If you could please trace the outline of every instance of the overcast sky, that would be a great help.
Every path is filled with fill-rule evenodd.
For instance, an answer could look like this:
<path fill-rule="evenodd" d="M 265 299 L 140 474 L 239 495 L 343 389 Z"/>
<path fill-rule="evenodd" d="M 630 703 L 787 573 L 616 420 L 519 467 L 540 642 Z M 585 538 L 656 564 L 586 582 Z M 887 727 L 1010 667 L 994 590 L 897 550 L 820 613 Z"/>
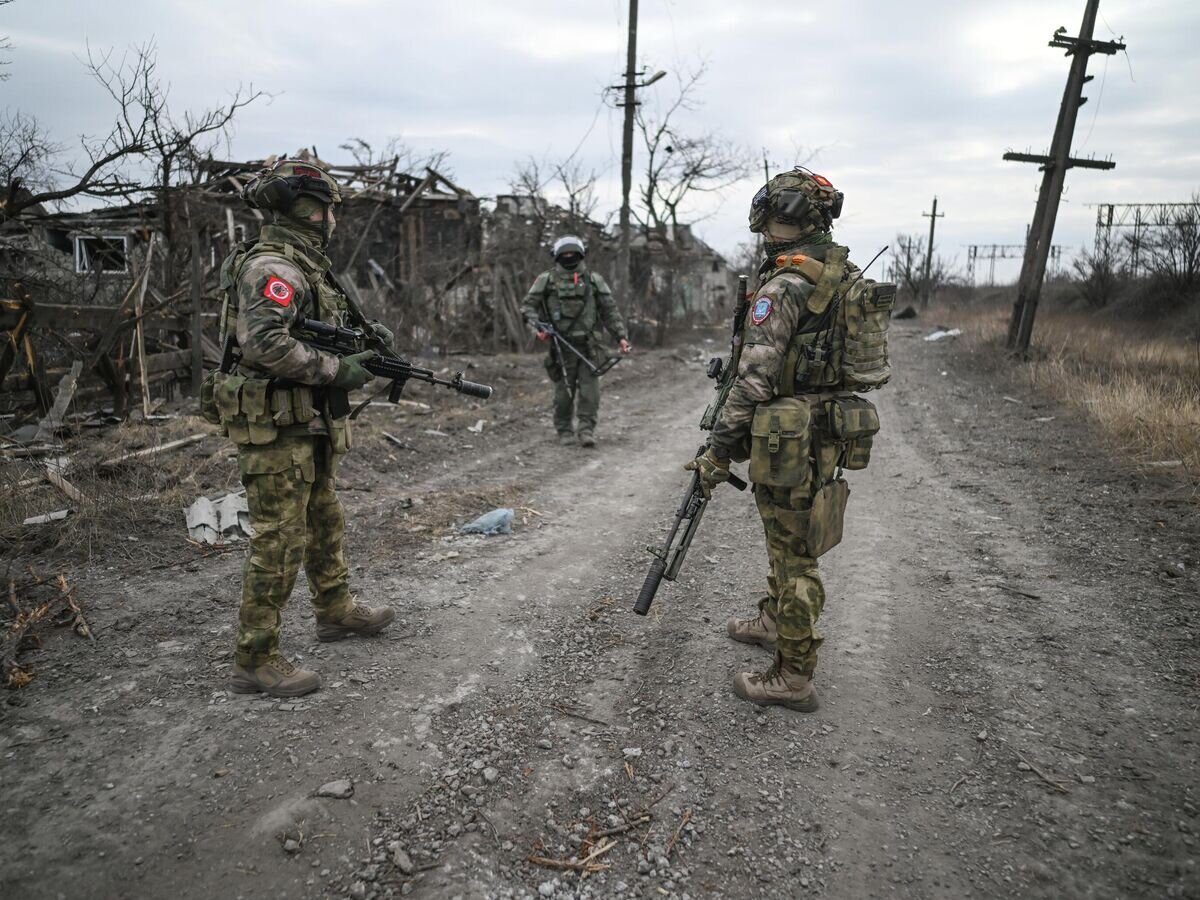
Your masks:
<path fill-rule="evenodd" d="M 625 64 L 626 0 L 515 0 L 487 3 L 362 0 L 266 2 L 254 0 L 18 0 L 0 8 L 0 34 L 10 36 L 10 80 L 0 83 L 4 107 L 34 114 L 62 141 L 105 132 L 114 110 L 79 62 L 87 48 L 123 47 L 154 40 L 174 111 L 211 106 L 242 85 L 274 93 L 241 113 L 232 139 L 231 157 L 245 160 L 314 144 L 326 160 L 349 161 L 338 145 L 353 136 L 381 145 L 396 135 L 419 151 L 446 150 L 456 181 L 482 197 L 506 192 L 516 164 L 525 158 L 561 159 L 572 153 L 599 174 L 603 212 L 619 206 L 620 111 L 603 102 L 604 86 L 618 83 Z M 966 0 L 864 0 L 812 6 L 771 0 L 641 0 L 638 63 L 673 74 L 642 92 L 648 104 L 671 99 L 677 75 L 706 65 L 700 106 L 680 121 L 690 132 L 720 131 L 746 148 L 757 173 L 719 197 L 704 196 L 693 209 L 701 235 L 723 252 L 745 239 L 747 201 L 761 183 L 763 151 L 777 172 L 816 152 L 811 164 L 847 194 L 837 234 L 863 262 L 898 233 L 925 232 L 931 197 L 939 197 L 938 248 L 965 266 L 967 243 L 1020 243 L 1033 208 L 1040 175 L 1035 166 L 1001 161 L 1005 148 L 1046 152 L 1070 61 L 1045 44 L 1059 25 L 1077 34 L 1084 0 L 973 2 Z M 1071 171 L 1055 240 L 1073 250 L 1092 241 L 1095 212 L 1086 203 L 1181 201 L 1200 188 L 1199 4 L 1185 0 L 1102 0 L 1096 38 L 1125 37 L 1130 53 L 1091 57 L 1092 82 L 1076 133 L 1075 152 L 1115 158 L 1115 171 Z"/>

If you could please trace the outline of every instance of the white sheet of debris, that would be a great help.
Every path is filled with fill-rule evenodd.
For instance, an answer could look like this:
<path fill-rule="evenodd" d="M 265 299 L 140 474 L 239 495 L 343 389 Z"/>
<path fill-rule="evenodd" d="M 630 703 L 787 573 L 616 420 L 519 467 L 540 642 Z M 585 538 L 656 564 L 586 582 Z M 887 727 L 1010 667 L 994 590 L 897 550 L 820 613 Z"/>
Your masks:
<path fill-rule="evenodd" d="M 951 329 L 940 329 L 935 331 L 924 337 L 925 342 L 933 342 L 956 337 L 962 334 L 961 329 L 957 328 Z"/>
<path fill-rule="evenodd" d="M 239 540 L 252 534 L 246 497 L 241 493 L 233 493 L 214 500 L 201 496 L 185 511 L 186 521 L 189 534 L 192 539 L 208 544 Z"/>

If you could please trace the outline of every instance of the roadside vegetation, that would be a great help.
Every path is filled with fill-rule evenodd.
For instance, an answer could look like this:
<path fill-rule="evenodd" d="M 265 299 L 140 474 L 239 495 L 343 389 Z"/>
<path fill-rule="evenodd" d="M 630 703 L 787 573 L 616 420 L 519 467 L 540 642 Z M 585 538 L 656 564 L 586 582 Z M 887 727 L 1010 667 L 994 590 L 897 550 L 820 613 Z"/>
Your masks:
<path fill-rule="evenodd" d="M 1080 410 L 1120 456 L 1200 486 L 1200 302 L 1171 304 L 1169 309 L 1149 316 L 1142 301 L 1101 310 L 1076 308 L 1065 290 L 1039 310 L 1030 358 L 1021 365 L 1006 364 L 1037 391 Z M 929 311 L 928 320 L 962 329 L 965 347 L 972 352 L 993 355 L 999 363 L 1006 353 L 1004 348 L 1012 306 L 1010 292 L 992 290 L 987 294 L 962 291 L 954 301 L 943 301 Z"/>

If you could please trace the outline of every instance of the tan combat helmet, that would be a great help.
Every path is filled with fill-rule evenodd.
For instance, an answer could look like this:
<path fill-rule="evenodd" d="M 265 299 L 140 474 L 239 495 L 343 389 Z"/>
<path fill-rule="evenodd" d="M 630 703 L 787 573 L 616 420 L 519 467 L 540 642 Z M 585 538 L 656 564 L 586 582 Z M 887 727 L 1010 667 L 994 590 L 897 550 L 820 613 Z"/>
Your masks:
<path fill-rule="evenodd" d="M 310 197 L 326 206 L 339 203 L 342 199 L 339 183 L 325 169 L 305 160 L 286 158 L 278 161 L 258 174 L 244 189 L 243 196 L 251 207 L 284 214 L 290 213 L 296 201 L 302 197 Z"/>
<path fill-rule="evenodd" d="M 793 170 L 773 176 L 753 197 L 749 215 L 749 228 L 753 233 L 765 232 L 768 220 L 774 220 L 786 225 L 797 226 L 805 230 L 812 228 L 827 232 L 831 227 L 833 219 L 840 217 L 844 196 L 827 178 L 797 165 Z"/>

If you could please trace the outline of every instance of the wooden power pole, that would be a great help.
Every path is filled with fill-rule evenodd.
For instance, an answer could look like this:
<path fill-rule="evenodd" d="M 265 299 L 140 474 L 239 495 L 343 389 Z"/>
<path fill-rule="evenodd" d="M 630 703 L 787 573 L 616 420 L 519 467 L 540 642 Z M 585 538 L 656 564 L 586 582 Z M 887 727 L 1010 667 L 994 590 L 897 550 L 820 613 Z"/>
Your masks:
<path fill-rule="evenodd" d="M 630 198 L 632 178 L 633 135 L 636 107 L 636 53 L 638 10 L 638 0 L 630 0 L 629 5 L 627 60 L 624 76 L 623 95 L 624 118 L 623 129 L 621 175 L 622 179 L 622 202 L 619 215 L 619 238 L 617 267 L 620 284 L 619 290 L 625 294 L 625 303 L 632 303 L 632 283 L 630 267 Z"/>
<path fill-rule="evenodd" d="M 1067 169 L 1077 167 L 1108 170 L 1115 167 L 1114 161 L 1070 157 L 1070 149 L 1079 109 L 1086 100 L 1081 93 L 1085 84 L 1093 78 L 1086 74 L 1089 56 L 1096 53 L 1114 54 L 1126 47 L 1119 40 L 1110 42 L 1092 40 L 1100 0 L 1087 0 L 1078 38 L 1066 36 L 1064 27 L 1055 32 L 1048 46 L 1064 49 L 1072 61 L 1049 154 L 1045 155 L 1005 152 L 1004 160 L 1037 163 L 1044 173 L 1027 241 L 1007 343 L 1009 349 L 1023 354 L 1028 350 Z"/>
<path fill-rule="evenodd" d="M 945 217 L 945 213 L 939 214 L 937 210 L 937 197 L 935 196 L 932 202 L 932 211 L 928 213 L 922 213 L 922 215 L 931 219 L 930 228 L 922 284 L 922 309 L 927 308 L 930 302 L 932 293 L 931 275 L 932 271 L 932 260 L 936 220 L 941 217 Z"/>

